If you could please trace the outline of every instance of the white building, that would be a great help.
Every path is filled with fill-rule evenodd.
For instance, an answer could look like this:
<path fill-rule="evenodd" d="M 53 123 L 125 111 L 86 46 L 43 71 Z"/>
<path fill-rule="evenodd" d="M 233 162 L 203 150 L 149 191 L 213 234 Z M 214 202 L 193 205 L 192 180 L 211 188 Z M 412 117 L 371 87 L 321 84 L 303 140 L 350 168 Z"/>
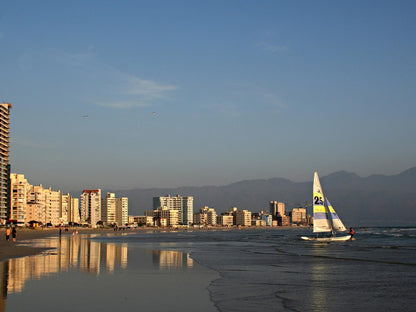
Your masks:
<path fill-rule="evenodd" d="M 10 209 L 10 214 L 9 219 L 13 220 L 17 220 L 17 223 L 22 225 L 31 220 L 27 220 L 26 216 L 27 204 L 27 197 L 30 190 L 30 185 L 25 178 L 23 174 L 16 174 L 12 173 L 10 176 L 10 188 L 11 188 L 10 192 L 11 196 Z"/>
<path fill-rule="evenodd" d="M 102 221 L 109 225 L 117 225 L 116 216 L 116 200 L 115 195 L 114 193 L 110 193 L 108 192 L 104 198 L 102 200 L 101 209 L 102 217 Z"/>
<path fill-rule="evenodd" d="M 101 221 L 101 189 L 94 190 L 83 190 L 80 199 L 80 223 L 88 223 L 92 227 L 97 227 L 97 222 Z"/>
<path fill-rule="evenodd" d="M 236 213 L 236 225 L 245 226 L 251 226 L 251 212 L 247 210 L 237 210 Z"/>
<path fill-rule="evenodd" d="M 170 195 L 163 197 L 153 197 L 153 208 L 154 210 L 160 207 L 166 207 L 169 209 L 178 210 L 179 214 L 179 223 L 185 225 L 191 224 L 193 221 L 193 196 L 187 196 L 181 197 L 183 196 L 178 195 L 174 197 Z"/>
<path fill-rule="evenodd" d="M 217 223 L 217 214 L 214 208 L 209 208 L 207 205 L 199 210 L 199 212 L 194 214 L 194 224 L 211 225 L 215 226 Z"/>
<path fill-rule="evenodd" d="M 128 224 L 128 198 L 126 197 L 119 197 L 121 198 L 116 198 L 115 205 L 116 203 L 116 223 L 119 225 L 124 226 Z"/>

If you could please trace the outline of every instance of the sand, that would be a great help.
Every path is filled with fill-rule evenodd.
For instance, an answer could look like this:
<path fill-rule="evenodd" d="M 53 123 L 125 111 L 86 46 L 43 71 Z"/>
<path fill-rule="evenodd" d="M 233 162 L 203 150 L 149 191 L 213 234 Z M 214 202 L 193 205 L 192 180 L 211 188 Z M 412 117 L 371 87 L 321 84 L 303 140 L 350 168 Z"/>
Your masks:
<path fill-rule="evenodd" d="M 5 228 L 0 229 L 0 261 L 4 261 L 11 258 L 15 258 L 28 256 L 33 255 L 40 253 L 46 249 L 27 246 L 27 243 L 34 239 L 42 238 L 47 237 L 55 237 L 59 236 L 59 229 L 57 228 L 32 229 L 28 228 L 17 228 L 17 235 L 16 242 L 12 242 L 11 235 L 9 241 L 6 240 L 5 233 Z M 111 229 L 93 229 L 83 228 L 78 230 L 78 234 L 97 234 L 101 233 L 105 234 L 115 232 Z M 68 230 L 72 232 L 72 229 Z M 62 233 L 65 234 L 64 230 Z"/>

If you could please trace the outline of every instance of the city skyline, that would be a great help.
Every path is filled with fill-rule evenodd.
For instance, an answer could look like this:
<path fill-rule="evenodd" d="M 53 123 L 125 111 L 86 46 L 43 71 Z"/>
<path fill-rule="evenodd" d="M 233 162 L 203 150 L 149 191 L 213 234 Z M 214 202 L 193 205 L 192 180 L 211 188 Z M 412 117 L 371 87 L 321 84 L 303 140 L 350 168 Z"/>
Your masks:
<path fill-rule="evenodd" d="M 224 185 L 241 180 L 280 177 L 296 181 L 310 181 L 315 169 L 323 176 L 343 169 L 365 177 L 374 174 L 396 174 L 415 166 L 416 147 L 413 123 L 415 112 L 414 34 L 416 25 L 413 16 L 416 5 L 413 1 L 351 1 L 347 3 L 324 1 L 277 2 L 259 1 L 254 3 L 239 1 L 201 3 L 187 2 L 126 2 L 115 4 L 98 2 L 44 3 L 23 2 L 2 4 L 0 20 L 0 45 L 8 48 L 1 51 L 0 102 L 11 102 L 10 125 L 10 156 L 11 172 L 22 173 L 36 185 L 41 184 L 68 192 L 84 188 L 119 189 L 216 185 Z"/>

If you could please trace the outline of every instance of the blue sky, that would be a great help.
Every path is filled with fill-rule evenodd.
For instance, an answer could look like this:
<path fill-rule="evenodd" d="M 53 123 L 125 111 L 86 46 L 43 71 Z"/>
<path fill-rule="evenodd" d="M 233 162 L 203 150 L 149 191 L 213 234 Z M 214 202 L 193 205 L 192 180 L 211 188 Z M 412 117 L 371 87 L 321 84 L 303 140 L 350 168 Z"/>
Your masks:
<path fill-rule="evenodd" d="M 38 1 L 4 1 L 0 3 L 0 101 L 11 102 L 11 171 L 25 174 L 31 184 L 42 184 L 65 192 L 83 188 L 103 188 L 124 189 L 158 187 L 221 185 L 245 179 L 283 177 L 296 181 L 311 181 L 314 169 L 322 176 L 340 170 L 352 171 L 362 176 L 373 174 L 395 174 L 416 165 L 416 107 L 415 103 L 416 1 Z"/>

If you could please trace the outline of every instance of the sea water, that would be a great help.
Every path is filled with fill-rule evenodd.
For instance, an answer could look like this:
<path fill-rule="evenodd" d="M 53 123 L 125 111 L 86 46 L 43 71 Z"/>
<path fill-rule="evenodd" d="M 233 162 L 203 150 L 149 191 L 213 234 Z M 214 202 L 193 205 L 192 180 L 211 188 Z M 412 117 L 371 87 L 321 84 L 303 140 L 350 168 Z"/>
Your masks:
<path fill-rule="evenodd" d="M 3 291 L 1 303 L 4 311 L 25 311 L 35 308 L 41 308 L 45 311 L 85 311 L 93 309 L 105 311 L 124 310 L 168 311 L 261 311 L 416 311 L 416 228 L 356 228 L 355 241 L 322 243 L 300 240 L 301 235 L 311 235 L 311 230 L 306 228 L 230 230 L 146 232 L 139 232 L 127 235 L 93 236 L 80 238 L 68 236 L 53 240 L 40 240 L 37 245 L 55 248 L 43 255 L 10 260 L 2 263 L 2 275 Z"/>

